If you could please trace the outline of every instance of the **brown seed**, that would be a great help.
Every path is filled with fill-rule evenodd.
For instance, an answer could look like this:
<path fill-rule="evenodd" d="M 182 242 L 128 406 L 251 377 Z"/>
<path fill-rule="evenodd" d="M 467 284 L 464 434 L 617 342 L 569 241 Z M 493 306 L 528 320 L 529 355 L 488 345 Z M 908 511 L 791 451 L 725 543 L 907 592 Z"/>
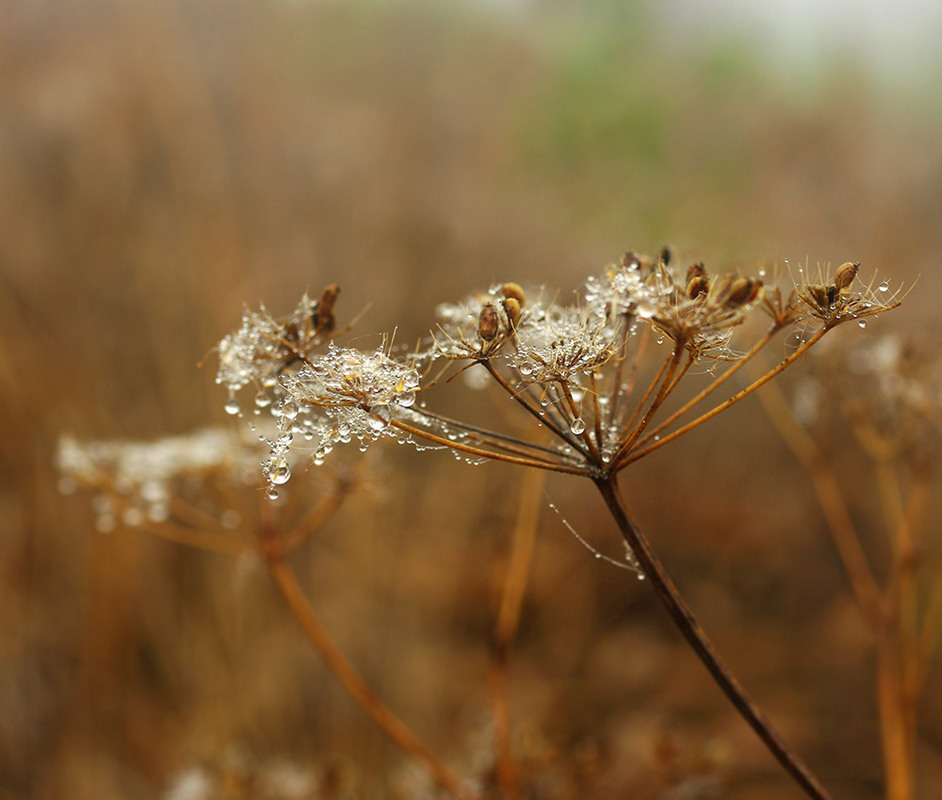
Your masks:
<path fill-rule="evenodd" d="M 489 342 L 496 337 L 498 329 L 498 317 L 496 309 L 492 303 L 486 303 L 482 308 L 479 315 L 478 334 L 481 340 Z"/>
<path fill-rule="evenodd" d="M 699 262 L 692 265 L 687 269 L 686 277 L 688 284 L 695 278 L 707 275 L 707 271 L 703 263 Z"/>
<path fill-rule="evenodd" d="M 334 283 L 328 286 L 324 289 L 321 296 L 316 305 L 316 309 L 311 318 L 315 333 L 319 334 L 332 332 L 336 325 L 336 319 L 333 313 L 333 308 L 340 291 L 339 284 Z"/>
<path fill-rule="evenodd" d="M 739 307 L 751 302 L 757 298 L 762 286 L 760 281 L 742 277 L 734 280 L 730 287 L 729 294 L 726 300 L 726 306 Z"/>
<path fill-rule="evenodd" d="M 522 314 L 521 307 L 522 303 L 514 297 L 508 297 L 503 300 L 503 306 L 506 313 L 512 330 L 516 329 Z"/>
<path fill-rule="evenodd" d="M 501 288 L 501 291 L 504 297 L 508 299 L 512 298 L 516 300 L 522 308 L 525 303 L 525 295 L 523 290 L 518 283 L 509 282 L 504 284 Z"/>
<path fill-rule="evenodd" d="M 812 284 L 807 286 L 806 290 L 814 305 L 821 310 L 825 310 L 829 308 L 831 304 L 829 297 L 827 288 L 821 285 L 816 285 Z"/>
<path fill-rule="evenodd" d="M 709 291 L 710 285 L 709 280 L 705 274 L 699 274 L 692 277 L 689 281 L 686 290 L 687 298 L 693 300 L 700 296 L 705 294 Z"/>
<path fill-rule="evenodd" d="M 848 288 L 856 276 L 860 266 L 860 262 L 847 262 L 838 268 L 834 276 L 834 285 L 838 291 L 842 291 Z"/>

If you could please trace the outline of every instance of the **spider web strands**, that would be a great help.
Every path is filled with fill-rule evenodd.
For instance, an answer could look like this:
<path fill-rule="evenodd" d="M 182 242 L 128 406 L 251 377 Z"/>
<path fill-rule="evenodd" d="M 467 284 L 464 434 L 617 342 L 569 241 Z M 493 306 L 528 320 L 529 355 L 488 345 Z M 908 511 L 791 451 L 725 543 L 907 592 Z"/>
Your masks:
<path fill-rule="evenodd" d="M 656 441 L 644 447 L 630 451 L 624 451 L 617 460 L 613 460 L 613 470 L 619 470 L 699 426 L 733 405 L 759 388 L 776 376 L 801 357 L 825 335 L 833 326 L 825 325 L 818 329 L 812 337 L 807 340 L 774 368 L 751 384 L 722 403 L 678 429 Z"/>

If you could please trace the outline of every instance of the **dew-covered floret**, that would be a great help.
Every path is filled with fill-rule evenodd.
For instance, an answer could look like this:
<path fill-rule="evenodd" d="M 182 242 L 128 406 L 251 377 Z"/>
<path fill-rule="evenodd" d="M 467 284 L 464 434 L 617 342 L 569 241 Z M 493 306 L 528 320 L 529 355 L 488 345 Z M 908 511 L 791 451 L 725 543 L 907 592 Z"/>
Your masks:
<path fill-rule="evenodd" d="M 218 346 L 219 364 L 216 382 L 228 387 L 233 394 L 252 382 L 264 387 L 274 386 L 278 376 L 287 368 L 305 361 L 311 353 L 328 341 L 335 328 L 333 307 L 340 288 L 336 284 L 326 288 L 318 300 L 313 300 L 305 293 L 294 312 L 278 321 L 262 306 L 259 311 L 245 311 L 239 330 L 225 337 Z M 239 410 L 235 404 L 233 414 Z"/>
<path fill-rule="evenodd" d="M 561 381 L 567 382 L 580 375 L 587 374 L 601 367 L 611 359 L 616 350 L 615 329 L 605 320 L 593 315 L 588 307 L 563 308 L 558 306 L 548 306 L 539 314 L 530 314 L 518 330 L 516 340 L 516 353 L 509 359 L 525 383 Z"/>
<path fill-rule="evenodd" d="M 110 530 L 116 525 L 118 513 L 126 524 L 139 524 L 146 520 L 160 522 L 167 518 L 171 499 L 181 484 L 198 484 L 222 474 L 235 481 L 249 485 L 258 484 L 258 465 L 262 451 L 258 441 L 227 429 L 207 428 L 186 436 L 169 437 L 151 442 L 115 441 L 98 441 L 82 442 L 70 436 L 61 438 L 56 461 L 61 475 L 60 488 L 68 492 L 82 485 L 100 492 L 95 504 L 99 529 Z"/>

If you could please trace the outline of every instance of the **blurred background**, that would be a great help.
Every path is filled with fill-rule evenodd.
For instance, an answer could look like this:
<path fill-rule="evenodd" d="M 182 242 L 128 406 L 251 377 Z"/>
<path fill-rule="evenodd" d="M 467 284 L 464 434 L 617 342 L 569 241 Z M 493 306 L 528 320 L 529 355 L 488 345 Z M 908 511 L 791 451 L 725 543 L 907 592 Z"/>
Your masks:
<path fill-rule="evenodd" d="M 60 494 L 54 461 L 58 439 L 152 439 L 234 421 L 225 415 L 211 348 L 240 321 L 244 305 L 288 312 L 303 292 L 339 281 L 341 323 L 363 312 L 354 340 L 372 344 L 395 327 L 404 342 L 430 329 L 436 305 L 503 280 L 550 287 L 562 300 L 628 248 L 653 254 L 670 244 L 681 261 L 703 260 L 718 271 L 784 264 L 862 262 L 861 273 L 916 287 L 901 310 L 833 336 L 878 336 L 897 329 L 936 343 L 942 244 L 942 15 L 930 3 L 783 3 L 776 13 L 741 3 L 467 0 L 453 3 L 206 0 L 4 2 L 0 70 L 0 798 L 162 798 L 194 764 L 282 761 L 318 772 L 323 797 L 419 797 L 406 764 L 325 671 L 285 611 L 263 569 L 166 543 L 135 529 L 98 534 L 88 496 Z M 837 797 L 882 798 L 872 651 L 806 476 L 754 398 L 628 471 L 623 488 L 663 561 L 744 684 Z M 546 776 L 539 797 L 794 798 L 797 791 L 733 712 L 671 627 L 647 586 L 591 557 L 549 509 L 550 499 L 587 540 L 616 555 L 621 547 L 591 486 L 551 478 L 510 675 L 516 742 Z M 327 627 L 388 702 L 459 771 L 487 756 L 488 647 L 523 476 L 501 464 L 471 468 L 444 455 L 385 449 L 367 492 L 336 515 L 294 562 Z M 935 667 L 922 699 L 916 798 L 942 797 L 942 681 Z M 873 490 L 862 461 L 849 458 L 848 482 L 864 502 Z"/>

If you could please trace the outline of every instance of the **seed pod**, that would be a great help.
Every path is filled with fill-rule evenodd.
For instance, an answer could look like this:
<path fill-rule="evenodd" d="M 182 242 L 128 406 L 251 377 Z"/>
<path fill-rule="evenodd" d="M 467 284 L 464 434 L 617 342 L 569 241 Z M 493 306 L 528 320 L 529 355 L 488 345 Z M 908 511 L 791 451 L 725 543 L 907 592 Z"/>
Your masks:
<path fill-rule="evenodd" d="M 520 301 L 513 297 L 508 297 L 503 300 L 503 307 L 507 315 L 511 330 L 515 330 L 520 320 L 522 314 Z"/>
<path fill-rule="evenodd" d="M 811 284 L 807 286 L 806 290 L 813 303 L 820 310 L 827 310 L 830 306 L 832 301 L 829 297 L 828 291 L 824 286 Z"/>
<path fill-rule="evenodd" d="M 509 282 L 504 284 L 501 289 L 504 298 L 510 299 L 512 298 L 518 301 L 520 308 L 525 304 L 525 295 L 523 290 L 518 283 Z"/>
<path fill-rule="evenodd" d="M 710 286 L 710 282 L 705 274 L 695 274 L 688 282 L 686 290 L 686 295 L 688 299 L 693 300 L 709 292 Z"/>
<path fill-rule="evenodd" d="M 842 291 L 848 288 L 856 276 L 860 266 L 860 262 L 847 262 L 838 268 L 834 276 L 834 285 L 838 291 Z"/>
<path fill-rule="evenodd" d="M 732 307 L 740 307 L 754 301 L 758 296 L 762 286 L 760 281 L 744 277 L 734 280 L 730 287 L 729 294 L 726 300 L 726 305 Z"/>
<path fill-rule="evenodd" d="M 336 319 L 333 313 L 333 308 L 340 291 L 339 284 L 335 283 L 328 286 L 324 289 L 316 307 L 316 311 L 312 315 L 312 322 L 316 333 L 328 333 L 333 331 L 336 325 Z"/>
<path fill-rule="evenodd" d="M 699 262 L 692 265 L 687 269 L 686 278 L 688 285 L 695 277 L 704 277 L 707 275 L 707 271 L 703 263 Z"/>
<path fill-rule="evenodd" d="M 289 343 L 296 344 L 300 343 L 301 337 L 297 324 L 293 321 L 287 321 L 284 326 L 284 337 Z"/>
<path fill-rule="evenodd" d="M 498 317 L 496 309 L 492 303 L 486 303 L 482 308 L 479 315 L 478 334 L 482 341 L 490 342 L 496 337 L 498 329 Z"/>

